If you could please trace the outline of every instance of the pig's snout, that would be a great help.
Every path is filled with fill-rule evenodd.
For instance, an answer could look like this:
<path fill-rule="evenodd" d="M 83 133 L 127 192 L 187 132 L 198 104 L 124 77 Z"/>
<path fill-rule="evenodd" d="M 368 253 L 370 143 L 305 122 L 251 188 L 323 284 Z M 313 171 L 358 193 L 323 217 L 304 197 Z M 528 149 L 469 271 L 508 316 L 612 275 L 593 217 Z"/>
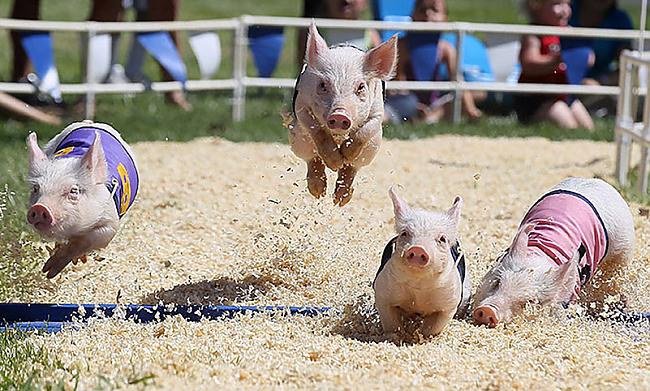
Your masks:
<path fill-rule="evenodd" d="M 499 321 L 496 310 L 495 308 L 489 305 L 482 305 L 473 310 L 473 318 L 476 323 L 481 325 L 485 325 L 492 328 L 496 326 Z"/>
<path fill-rule="evenodd" d="M 420 246 L 411 246 L 406 252 L 406 259 L 410 262 L 422 266 L 426 265 L 429 261 L 430 257 L 426 250 Z"/>
<path fill-rule="evenodd" d="M 27 218 L 29 224 L 33 225 L 36 229 L 41 230 L 47 230 L 52 226 L 54 222 L 54 218 L 49 208 L 43 204 L 37 203 L 32 206 L 28 211 Z"/>
<path fill-rule="evenodd" d="M 351 119 L 348 114 L 344 111 L 340 110 L 336 110 L 328 116 L 327 121 L 327 126 L 332 130 L 348 130 L 351 126 Z"/>

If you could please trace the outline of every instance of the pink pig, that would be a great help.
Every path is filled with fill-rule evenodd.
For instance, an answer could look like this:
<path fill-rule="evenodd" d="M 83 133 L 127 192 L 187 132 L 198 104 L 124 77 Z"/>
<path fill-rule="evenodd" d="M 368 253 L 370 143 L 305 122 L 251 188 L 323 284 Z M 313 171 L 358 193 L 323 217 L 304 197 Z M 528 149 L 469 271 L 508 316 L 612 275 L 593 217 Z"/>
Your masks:
<path fill-rule="evenodd" d="M 465 258 L 460 248 L 457 232 L 463 199 L 456 197 L 451 207 L 445 212 L 435 212 L 413 209 L 391 188 L 389 192 L 394 206 L 396 237 L 389 242 L 382 257 L 382 262 L 373 284 L 375 292 L 375 300 L 383 329 L 386 334 L 393 334 L 402 328 L 405 320 L 418 315 L 423 318 L 422 334 L 426 337 L 439 334 L 454 316 L 463 317 L 467 311 L 471 290 L 471 278 L 465 263 Z"/>
<path fill-rule="evenodd" d="M 510 247 L 499 259 L 494 267 L 487 273 L 479 287 L 474 300 L 473 318 L 477 323 L 494 327 L 499 323 L 506 323 L 523 310 L 525 304 L 531 302 L 549 305 L 575 301 L 582 288 L 589 287 L 591 299 L 602 299 L 605 295 L 618 293 L 617 276 L 632 257 L 634 249 L 634 225 L 630 209 L 619 193 L 610 185 L 599 179 L 568 178 L 558 184 L 536 202 L 524 217 Z M 598 269 L 601 273 L 599 285 L 587 285 Z"/>
<path fill-rule="evenodd" d="M 329 48 L 312 22 L 310 26 L 303 71 L 296 82 L 293 107 L 293 121 L 289 126 L 289 142 L 294 153 L 307 162 L 307 181 L 309 192 L 318 199 L 326 193 L 326 184 L 325 166 L 338 173 L 334 195 L 334 203 L 343 206 L 349 202 L 353 192 L 352 183 L 359 169 L 371 163 L 379 148 L 382 139 L 383 99 L 383 81 L 392 78 L 397 62 L 397 36 L 393 37 L 386 42 L 366 53 L 352 46 L 338 46 Z"/>
<path fill-rule="evenodd" d="M 41 150 L 38 145 L 36 133 L 31 133 L 27 139 L 29 154 L 28 184 L 32 185 L 27 220 L 43 237 L 57 241 L 57 245 L 43 268 L 49 278 L 55 277 L 69 262 L 86 261 L 86 255 L 89 251 L 106 247 L 117 232 L 119 221 L 134 201 L 138 188 L 138 173 L 133 153 L 117 131 L 105 124 L 83 121 L 69 126 L 56 136 Z"/>

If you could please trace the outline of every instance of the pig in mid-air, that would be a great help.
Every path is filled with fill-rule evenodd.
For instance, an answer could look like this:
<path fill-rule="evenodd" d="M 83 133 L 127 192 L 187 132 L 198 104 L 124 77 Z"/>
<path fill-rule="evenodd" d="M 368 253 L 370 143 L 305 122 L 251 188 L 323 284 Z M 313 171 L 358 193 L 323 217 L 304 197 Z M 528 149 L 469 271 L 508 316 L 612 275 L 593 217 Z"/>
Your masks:
<path fill-rule="evenodd" d="M 526 303 L 559 304 L 576 300 L 580 292 L 598 269 L 603 273 L 598 278 L 601 283 L 597 285 L 591 284 L 589 295 L 595 298 L 617 293 L 617 276 L 631 257 L 634 249 L 634 228 L 632 216 L 628 206 L 619 193 L 610 185 L 599 179 L 569 178 L 562 181 L 537 201 L 527 212 L 511 245 L 484 278 L 475 296 L 473 318 L 478 323 L 493 327 L 502 322 L 508 322 L 523 309 Z"/>
<path fill-rule="evenodd" d="M 384 250 L 381 265 L 374 282 L 375 300 L 383 329 L 386 334 L 394 334 L 403 327 L 405 320 L 418 316 L 423 317 L 422 333 L 425 337 L 439 334 L 454 316 L 463 317 L 467 311 L 471 289 L 471 281 L 457 237 L 457 230 L 463 199 L 456 197 L 450 209 L 445 212 L 433 212 L 413 209 L 390 188 L 389 192 L 393 203 L 397 236 L 390 241 Z"/>
<path fill-rule="evenodd" d="M 343 45 L 329 48 L 312 23 L 310 27 L 303 70 L 296 83 L 293 106 L 293 120 L 289 126 L 289 141 L 294 154 L 307 162 L 307 181 L 309 192 L 318 199 L 325 194 L 327 185 L 325 167 L 338 172 L 333 203 L 343 206 L 349 202 L 353 192 L 352 183 L 359 169 L 371 163 L 379 149 L 382 137 L 382 121 L 384 110 L 384 97 L 383 82 L 391 78 L 395 70 L 397 59 L 397 40 L 395 36 L 367 53 L 355 47 Z"/>
<path fill-rule="evenodd" d="M 43 236 L 58 242 L 42 270 L 51 278 L 55 276 L 70 262 L 86 261 L 86 255 L 89 251 L 106 247 L 117 232 L 119 221 L 133 203 L 137 193 L 139 181 L 138 172 L 133 153 L 117 131 L 109 125 L 85 121 L 71 124 L 55 137 L 41 150 L 38 145 L 36 133 L 31 133 L 27 139 L 29 154 L 29 165 L 28 182 L 31 186 L 30 205 L 27 216 L 28 222 Z"/>

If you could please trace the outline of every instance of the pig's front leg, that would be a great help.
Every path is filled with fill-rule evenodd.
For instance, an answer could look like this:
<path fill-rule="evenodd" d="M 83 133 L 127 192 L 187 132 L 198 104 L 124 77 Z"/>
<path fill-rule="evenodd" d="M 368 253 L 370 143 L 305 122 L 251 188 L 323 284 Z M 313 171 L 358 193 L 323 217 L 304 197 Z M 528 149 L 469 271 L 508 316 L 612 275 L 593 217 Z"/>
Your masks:
<path fill-rule="evenodd" d="M 116 231 L 115 227 L 106 226 L 102 226 L 81 237 L 71 238 L 67 243 L 59 245 L 43 267 L 42 272 L 47 273 L 46 278 L 53 278 L 66 267 L 69 263 L 78 259 L 84 259 L 87 252 L 107 246 L 115 235 Z"/>
<path fill-rule="evenodd" d="M 338 172 L 338 176 L 336 181 L 336 185 L 334 193 L 334 204 L 342 207 L 348 203 L 352 197 L 353 192 L 354 190 L 352 186 L 355 177 L 357 173 L 357 169 L 350 164 L 346 163 Z"/>
<path fill-rule="evenodd" d="M 327 180 L 325 172 L 325 165 L 320 157 L 317 153 L 316 146 L 308 130 L 304 129 L 301 123 L 296 122 L 293 127 L 289 127 L 289 141 L 292 151 L 300 158 L 306 161 L 307 165 L 307 183 L 309 192 L 315 197 L 320 198 L 325 194 L 327 185 Z"/>
<path fill-rule="evenodd" d="M 373 159 L 379 149 L 381 142 L 382 135 L 381 128 L 381 122 L 372 119 L 356 132 L 342 144 L 341 151 L 345 158 L 345 162 L 343 166 L 339 171 L 334 194 L 334 204 L 341 206 L 346 205 L 350 200 L 354 190 L 352 185 L 359 168 L 368 165 Z"/>
<path fill-rule="evenodd" d="M 380 319 L 384 333 L 392 339 L 398 331 L 402 328 L 403 322 L 402 311 L 397 307 L 386 305 L 376 305 L 380 316 Z"/>
<path fill-rule="evenodd" d="M 315 119 L 308 109 L 304 108 L 296 113 L 301 123 L 309 132 L 314 143 L 319 156 L 321 157 L 324 162 L 332 171 L 336 171 L 342 167 L 344 159 L 338 146 L 330 133 L 326 131 L 322 125 Z"/>
<path fill-rule="evenodd" d="M 307 172 L 307 183 L 309 192 L 316 198 L 320 198 L 325 194 L 327 185 L 327 178 L 325 172 L 325 166 L 323 162 L 320 157 L 317 156 L 307 162 L 308 167 Z"/>
<path fill-rule="evenodd" d="M 381 116 L 376 116 L 370 118 L 366 123 L 350 136 L 341 146 L 341 152 L 346 163 L 353 165 L 358 168 L 369 164 L 375 156 L 381 141 L 382 133 Z"/>
<path fill-rule="evenodd" d="M 445 327 L 453 317 L 454 311 L 449 312 L 442 311 L 431 314 L 425 317 L 421 330 L 424 337 L 434 336 L 440 334 Z"/>

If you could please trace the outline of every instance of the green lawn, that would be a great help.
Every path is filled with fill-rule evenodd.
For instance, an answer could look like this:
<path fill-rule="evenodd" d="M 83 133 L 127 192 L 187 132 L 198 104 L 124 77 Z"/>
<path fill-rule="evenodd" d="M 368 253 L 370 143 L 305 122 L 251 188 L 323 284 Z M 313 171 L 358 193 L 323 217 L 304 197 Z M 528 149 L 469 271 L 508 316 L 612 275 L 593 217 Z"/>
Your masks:
<path fill-rule="evenodd" d="M 281 125 L 280 111 L 290 108 L 291 90 L 249 89 L 247 99 L 247 116 L 245 121 L 234 125 L 231 120 L 231 97 L 229 92 L 190 93 L 189 99 L 194 108 L 192 114 L 164 104 L 161 94 L 147 93 L 133 97 L 106 95 L 98 97 L 97 120 L 111 123 L 131 142 L 150 140 L 183 141 L 202 136 L 218 136 L 234 141 L 286 142 L 286 131 Z M 25 184 L 27 154 L 24 141 L 29 131 L 37 129 L 41 144 L 58 132 L 59 128 L 7 118 L 0 115 L 0 302 L 7 301 L 29 300 L 29 293 L 34 287 L 46 283 L 39 270 L 44 255 L 43 249 L 30 245 L 36 238 L 25 222 L 27 191 Z M 557 140 L 576 138 L 612 140 L 612 120 L 599 121 L 595 132 L 577 131 L 571 132 L 546 125 L 521 127 L 511 118 L 491 117 L 476 123 L 390 126 L 385 129 L 386 138 L 410 139 L 447 133 L 493 137 L 520 137 L 539 136 Z M 0 389 L 44 387 L 58 388 L 58 384 L 43 384 L 38 377 L 57 368 L 57 361 L 42 350 L 36 349 L 19 333 L 0 333 Z M 180 20 L 234 17 L 243 14 L 286 15 L 299 16 L 302 1 L 294 0 L 272 1 L 247 0 L 213 1 L 183 0 Z M 518 8 L 519 0 L 495 0 L 488 2 L 465 0 L 448 0 L 450 19 L 458 21 L 526 23 Z M 54 35 L 57 65 L 63 82 L 79 81 L 81 76 L 80 36 L 72 33 L 58 33 Z M 83 21 L 89 11 L 90 0 L 43 0 L 42 19 Z M 287 32 L 287 44 L 275 75 L 281 77 L 294 77 L 296 69 L 295 58 L 295 29 Z M 11 54 L 7 31 L 0 34 L 0 80 L 8 80 Z M 216 77 L 223 78 L 231 76 L 232 34 L 221 34 L 224 61 Z M 184 36 L 182 50 L 190 78 L 198 78 L 198 67 Z M 159 79 L 159 69 L 151 59 L 145 64 L 145 73 L 153 80 Z M 636 1 L 620 1 L 638 23 L 639 6 Z M 11 0 L 0 0 L 0 17 L 8 16 Z M 126 56 L 127 44 L 132 37 L 124 35 L 122 43 L 122 62 Z M 41 369 L 34 377 L 29 375 L 33 366 Z M 74 103 L 77 97 L 65 96 L 68 103 Z M 255 74 L 249 60 L 249 75 Z M 126 19 L 133 19 L 130 12 Z"/>

